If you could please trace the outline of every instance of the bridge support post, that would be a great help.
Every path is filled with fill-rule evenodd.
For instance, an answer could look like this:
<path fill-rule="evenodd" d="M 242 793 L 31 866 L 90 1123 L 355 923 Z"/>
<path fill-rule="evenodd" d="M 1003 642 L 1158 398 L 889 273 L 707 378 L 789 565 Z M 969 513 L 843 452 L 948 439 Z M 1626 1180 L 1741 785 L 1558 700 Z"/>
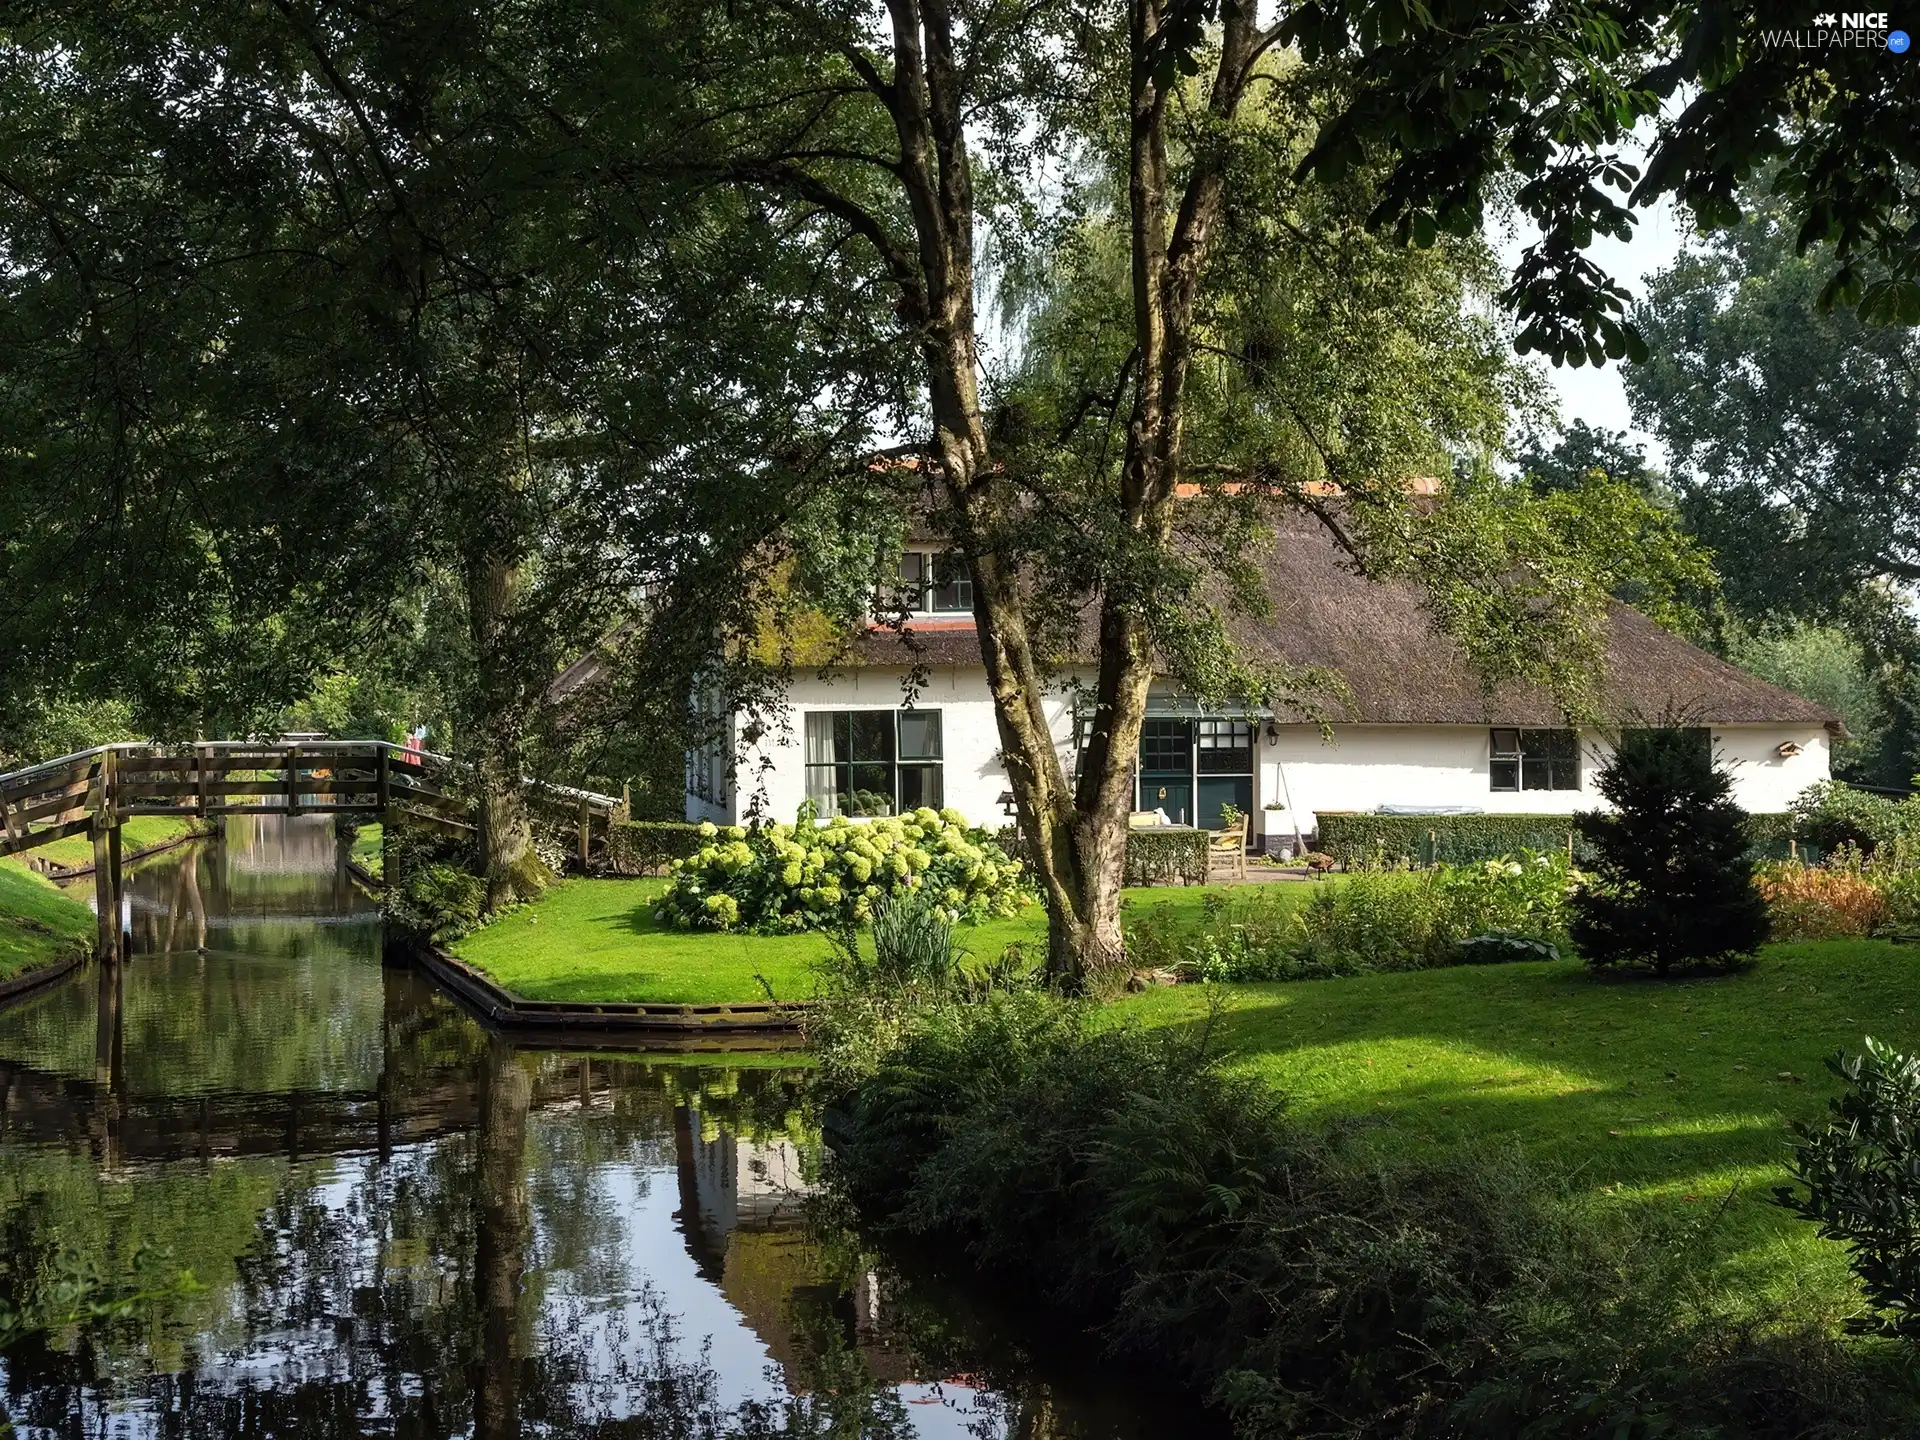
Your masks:
<path fill-rule="evenodd" d="M 101 961 L 116 961 L 120 954 L 120 888 L 119 837 L 115 823 L 114 751 L 109 748 L 101 755 L 98 797 L 90 825 L 92 843 L 97 927 L 96 954 Z"/>
<path fill-rule="evenodd" d="M 114 920 L 116 944 L 116 954 L 123 956 L 126 950 L 125 935 L 121 925 L 121 898 L 124 894 L 122 858 L 122 832 L 117 816 L 108 831 L 108 853 L 112 892 L 114 900 Z"/>
<path fill-rule="evenodd" d="M 588 801 L 582 798 L 578 807 L 578 857 L 582 874 L 587 873 L 589 865 L 592 811 Z"/>
<path fill-rule="evenodd" d="M 110 836 L 112 828 L 104 816 L 98 814 L 93 818 L 91 829 L 97 919 L 96 958 L 102 961 L 117 959 L 119 934 L 118 893 L 115 884 L 115 867 L 112 861 Z"/>

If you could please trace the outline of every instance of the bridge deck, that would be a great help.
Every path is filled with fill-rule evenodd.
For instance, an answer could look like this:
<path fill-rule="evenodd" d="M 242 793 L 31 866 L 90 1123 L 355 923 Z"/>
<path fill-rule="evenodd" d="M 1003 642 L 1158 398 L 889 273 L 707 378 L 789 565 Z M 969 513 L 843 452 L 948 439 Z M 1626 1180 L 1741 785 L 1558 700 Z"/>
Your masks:
<path fill-rule="evenodd" d="M 310 741 L 278 745 L 251 741 L 216 741 L 168 746 L 126 743 L 101 746 L 0 775 L 0 855 L 22 852 L 80 832 L 94 835 L 97 852 L 117 848 L 117 827 L 128 816 L 173 815 L 198 818 L 242 814 L 367 814 L 469 835 L 475 831 L 473 799 L 461 793 L 465 769 L 449 758 L 381 741 Z M 583 859 L 598 832 L 603 837 L 618 801 L 605 795 L 528 779 L 528 798 L 542 808 L 567 814 L 576 823 Z"/>

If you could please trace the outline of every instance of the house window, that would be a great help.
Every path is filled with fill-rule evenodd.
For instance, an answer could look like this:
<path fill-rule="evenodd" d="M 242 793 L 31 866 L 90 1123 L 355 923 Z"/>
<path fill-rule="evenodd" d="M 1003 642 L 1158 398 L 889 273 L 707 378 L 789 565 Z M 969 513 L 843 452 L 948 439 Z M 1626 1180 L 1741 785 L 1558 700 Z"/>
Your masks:
<path fill-rule="evenodd" d="M 1251 774 L 1253 767 L 1253 735 L 1251 722 L 1243 719 L 1208 718 L 1198 721 L 1199 773 Z"/>
<path fill-rule="evenodd" d="M 1569 729 L 1539 729 L 1493 728 L 1490 733 L 1490 791 L 1554 790 L 1577 790 L 1581 787 L 1577 733 Z"/>
<path fill-rule="evenodd" d="M 1140 768 L 1145 772 L 1156 774 L 1187 774 L 1191 764 L 1192 723 L 1186 720 L 1150 718 L 1143 723 L 1140 745 Z"/>
<path fill-rule="evenodd" d="M 726 804 L 728 797 L 727 785 L 731 752 L 726 722 L 727 716 L 722 697 L 717 690 L 700 692 L 695 697 L 693 711 L 694 743 L 687 756 L 687 791 L 698 798 L 716 804 Z"/>
<path fill-rule="evenodd" d="M 1073 758 L 1071 780 L 1077 791 L 1084 757 L 1091 744 L 1095 719 L 1095 712 L 1076 710 L 1074 716 Z"/>
<path fill-rule="evenodd" d="M 943 740 L 940 710 L 901 710 L 815 711 L 805 715 L 806 793 L 824 819 L 842 815 L 856 818 L 890 815 L 925 806 L 937 809 L 943 806 Z"/>
<path fill-rule="evenodd" d="M 963 556 L 950 552 L 907 551 L 902 554 L 898 571 L 898 589 L 891 603 L 893 609 L 903 609 L 912 614 L 972 614 L 973 599 L 970 575 Z"/>

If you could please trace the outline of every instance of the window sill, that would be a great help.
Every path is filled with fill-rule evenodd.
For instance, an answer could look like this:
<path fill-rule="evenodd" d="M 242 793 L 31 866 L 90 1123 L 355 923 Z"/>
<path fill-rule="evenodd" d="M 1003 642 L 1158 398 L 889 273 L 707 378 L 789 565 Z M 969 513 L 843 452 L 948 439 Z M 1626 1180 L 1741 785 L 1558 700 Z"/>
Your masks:
<path fill-rule="evenodd" d="M 972 630 L 977 628 L 974 616 L 969 613 L 954 612 L 920 613 L 916 612 L 906 616 L 903 623 L 904 628 L 916 630 L 933 629 L 959 629 Z M 897 627 L 889 620 L 869 618 L 868 629 L 875 632 L 891 630 Z"/>

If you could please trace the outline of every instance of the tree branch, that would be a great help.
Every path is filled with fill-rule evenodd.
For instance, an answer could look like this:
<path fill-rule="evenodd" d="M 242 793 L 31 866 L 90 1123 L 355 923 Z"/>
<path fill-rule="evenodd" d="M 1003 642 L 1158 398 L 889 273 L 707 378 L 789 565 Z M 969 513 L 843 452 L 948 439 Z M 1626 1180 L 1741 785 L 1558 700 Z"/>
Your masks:
<path fill-rule="evenodd" d="M 923 323 L 927 312 L 927 293 L 912 257 L 901 247 L 881 221 L 871 211 L 798 166 L 775 161 L 736 161 L 723 168 L 733 180 L 786 191 L 806 200 L 842 221 L 873 244 L 914 314 L 914 323 Z"/>

